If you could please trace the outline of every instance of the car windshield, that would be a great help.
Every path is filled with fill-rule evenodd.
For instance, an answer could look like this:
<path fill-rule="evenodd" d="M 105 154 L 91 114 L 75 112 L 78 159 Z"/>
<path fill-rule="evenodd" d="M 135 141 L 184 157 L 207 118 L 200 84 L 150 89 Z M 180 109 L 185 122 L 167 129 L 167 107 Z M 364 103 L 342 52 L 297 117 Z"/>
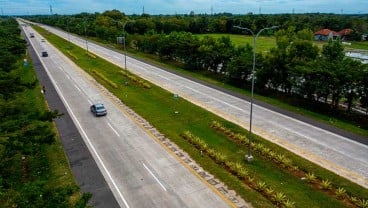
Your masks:
<path fill-rule="evenodd" d="M 104 106 L 96 106 L 96 110 L 104 110 L 105 109 Z"/>

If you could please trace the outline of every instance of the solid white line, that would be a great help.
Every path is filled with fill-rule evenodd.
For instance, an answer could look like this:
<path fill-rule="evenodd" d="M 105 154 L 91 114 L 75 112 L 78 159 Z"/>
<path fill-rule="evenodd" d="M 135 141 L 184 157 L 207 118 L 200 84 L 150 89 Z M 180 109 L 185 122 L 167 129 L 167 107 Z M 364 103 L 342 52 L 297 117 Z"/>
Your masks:
<path fill-rule="evenodd" d="M 120 191 L 117 185 L 113 179 L 110 173 L 103 162 L 101 158 L 94 147 L 86 133 L 82 127 L 80 123 L 72 110 L 70 106 L 61 92 L 61 91 L 56 82 L 53 78 L 49 72 L 42 59 L 40 59 L 40 60 L 45 68 L 46 71 L 49 77 L 54 84 L 55 88 L 57 91 L 60 97 L 63 101 L 66 107 L 70 113 L 75 122 L 79 128 L 81 132 L 84 136 L 85 138 L 92 150 L 101 165 L 103 169 L 106 173 L 111 182 L 118 193 L 124 204 L 127 208 L 129 208 L 129 206 L 127 202 Z M 34 49 L 35 48 L 32 42 L 31 43 Z"/>
<path fill-rule="evenodd" d="M 147 166 L 143 163 L 144 168 L 151 174 L 153 178 L 157 181 L 164 191 L 168 191 L 167 190 L 163 185 L 158 179 Z"/>
<path fill-rule="evenodd" d="M 120 137 L 119 133 L 114 129 L 110 123 L 111 122 L 107 122 L 107 123 L 109 126 L 114 132 L 118 137 Z"/>

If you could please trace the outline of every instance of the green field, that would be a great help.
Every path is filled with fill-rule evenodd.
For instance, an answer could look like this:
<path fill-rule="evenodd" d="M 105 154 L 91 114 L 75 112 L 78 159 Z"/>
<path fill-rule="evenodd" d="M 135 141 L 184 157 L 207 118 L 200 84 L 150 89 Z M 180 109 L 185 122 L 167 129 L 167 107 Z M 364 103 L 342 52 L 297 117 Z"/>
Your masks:
<path fill-rule="evenodd" d="M 207 36 L 215 38 L 221 38 L 222 36 L 226 36 L 230 37 L 231 40 L 235 46 L 239 46 L 249 44 L 253 47 L 253 36 L 245 35 L 224 34 L 223 34 L 203 34 L 199 35 L 194 35 L 200 38 Z M 274 37 L 272 36 L 259 36 L 256 42 L 257 52 L 263 52 L 261 53 L 267 52 L 272 48 L 276 46 L 276 41 Z"/>
<path fill-rule="evenodd" d="M 213 120 L 219 121 L 234 131 L 246 135 L 247 131 L 203 109 L 196 106 L 181 98 L 177 99 L 170 93 L 157 86 L 150 84 L 150 88 L 145 87 L 131 78 L 129 86 L 124 85 L 126 77 L 121 73 L 122 69 L 100 58 L 93 58 L 85 54 L 85 50 L 76 46 L 70 46 L 68 42 L 37 28 L 48 40 L 74 61 L 119 98 L 127 105 L 147 120 L 161 132 L 182 148 L 205 169 L 227 184 L 230 189 L 234 189 L 245 200 L 251 202 L 254 207 L 274 207 L 270 199 L 264 198 L 259 191 L 251 188 L 245 183 L 225 169 L 222 165 L 215 162 L 207 156 L 201 156 L 200 151 L 188 142 L 182 138 L 181 134 L 187 130 L 200 137 L 214 149 L 224 152 L 230 160 L 245 166 L 257 181 L 263 181 L 276 190 L 285 194 L 290 200 L 294 201 L 296 207 L 345 207 L 349 205 L 326 192 L 308 184 L 299 178 L 267 159 L 257 155 L 254 163 L 247 163 L 243 160 L 246 150 L 243 146 L 235 143 L 223 135 L 213 130 L 210 125 Z M 362 199 L 368 195 L 367 190 L 305 160 L 283 149 L 256 136 L 255 141 L 259 141 L 290 158 L 304 171 L 315 173 L 319 178 L 331 181 L 334 187 L 343 187 L 349 194 Z M 96 71 L 102 75 L 97 75 Z"/>
<path fill-rule="evenodd" d="M 198 35 L 194 35 L 200 38 L 207 36 L 215 38 L 220 38 L 224 36 L 226 37 L 230 37 L 231 40 L 234 45 L 237 46 L 248 44 L 250 44 L 253 48 L 253 36 L 249 35 L 226 34 L 225 34 L 202 34 Z M 262 35 L 257 38 L 256 42 L 257 46 L 257 53 L 263 52 L 268 52 L 271 48 L 276 47 L 276 41 L 274 36 L 262 36 Z M 348 50 L 355 49 L 368 50 L 368 41 L 364 41 L 358 42 L 354 41 L 350 46 L 346 45 L 344 45 Z M 319 41 L 314 41 L 314 44 L 318 46 L 322 50 L 322 46 L 327 42 Z"/>

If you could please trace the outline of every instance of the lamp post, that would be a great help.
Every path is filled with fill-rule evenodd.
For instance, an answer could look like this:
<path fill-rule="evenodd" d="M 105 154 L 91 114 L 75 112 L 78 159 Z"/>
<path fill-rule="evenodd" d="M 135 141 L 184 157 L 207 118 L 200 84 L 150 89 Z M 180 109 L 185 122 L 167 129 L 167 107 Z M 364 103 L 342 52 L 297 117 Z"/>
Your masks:
<path fill-rule="evenodd" d="M 245 157 L 248 162 L 254 161 L 253 160 L 253 158 L 251 150 L 252 129 L 252 125 L 253 107 L 253 103 L 254 85 L 255 73 L 256 53 L 256 41 L 259 35 L 265 30 L 278 28 L 278 26 L 274 26 L 261 29 L 256 35 L 251 29 L 243 27 L 237 26 L 233 26 L 236 28 L 243 30 L 245 30 L 251 33 L 253 37 L 253 63 L 251 77 L 252 75 L 251 90 L 250 109 L 250 113 L 249 132 L 249 138 L 248 155 L 246 156 Z"/>
<path fill-rule="evenodd" d="M 85 36 L 86 50 L 87 55 L 88 53 L 88 43 L 86 31 L 86 20 L 84 20 L 84 28 Z"/>
<path fill-rule="evenodd" d="M 126 78 L 125 85 L 128 85 L 128 74 L 127 69 L 126 54 L 127 54 L 126 49 L 126 41 L 125 28 L 126 24 L 130 21 L 126 21 L 123 25 L 122 34 L 123 32 L 123 38 L 122 36 L 123 42 L 124 58 L 124 69 L 126 73 Z M 111 20 L 118 23 L 120 23 L 120 21 L 115 20 Z"/>
<path fill-rule="evenodd" d="M 126 80 L 125 85 L 128 85 L 128 75 L 126 63 L 126 53 L 127 55 L 126 48 L 126 38 L 125 31 L 125 27 L 128 22 L 128 21 L 124 23 L 123 28 L 123 41 L 124 57 L 124 67 L 126 74 Z"/>
<path fill-rule="evenodd" d="M 68 36 L 68 40 L 70 43 L 70 36 L 69 23 L 69 19 L 66 20 L 67 26 Z"/>

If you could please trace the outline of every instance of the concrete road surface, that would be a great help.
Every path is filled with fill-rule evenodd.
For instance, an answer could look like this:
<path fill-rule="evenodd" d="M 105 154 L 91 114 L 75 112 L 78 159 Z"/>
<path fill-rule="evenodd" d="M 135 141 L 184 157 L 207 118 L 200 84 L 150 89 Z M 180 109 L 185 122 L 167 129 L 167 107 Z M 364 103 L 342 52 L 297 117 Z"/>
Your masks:
<path fill-rule="evenodd" d="M 313 162 L 322 166 L 356 183 L 368 188 L 368 146 L 317 127 L 259 106 L 255 105 L 253 109 L 253 131 L 257 134 L 294 152 Z M 180 96 L 225 118 L 248 129 L 249 125 L 249 103 L 244 100 L 198 83 L 129 57 L 127 57 L 127 66 L 128 70 L 162 87 L 167 90 L 180 95 Z M 90 42 L 87 43 L 90 51 L 124 68 L 124 55 Z M 48 26 L 42 26 L 46 29 L 68 40 L 68 34 L 62 31 Z M 70 40 L 81 47 L 87 46 L 85 40 L 70 34 Z"/>
<path fill-rule="evenodd" d="M 129 116 L 123 113 L 121 109 L 102 93 L 98 89 L 91 78 L 46 41 L 42 42 L 39 34 L 33 31 L 31 27 L 25 27 L 25 33 L 34 32 L 36 37 L 29 40 L 38 54 L 44 51 L 48 51 L 48 57 L 40 57 L 42 63 L 52 82 L 83 138 L 118 202 L 121 207 L 230 207 L 227 203 L 209 187 L 193 174 L 156 142 L 152 139 L 148 133 L 134 123 Z M 106 106 L 108 113 L 106 117 L 95 117 L 89 110 L 90 105 L 97 102 L 102 102 Z"/>

